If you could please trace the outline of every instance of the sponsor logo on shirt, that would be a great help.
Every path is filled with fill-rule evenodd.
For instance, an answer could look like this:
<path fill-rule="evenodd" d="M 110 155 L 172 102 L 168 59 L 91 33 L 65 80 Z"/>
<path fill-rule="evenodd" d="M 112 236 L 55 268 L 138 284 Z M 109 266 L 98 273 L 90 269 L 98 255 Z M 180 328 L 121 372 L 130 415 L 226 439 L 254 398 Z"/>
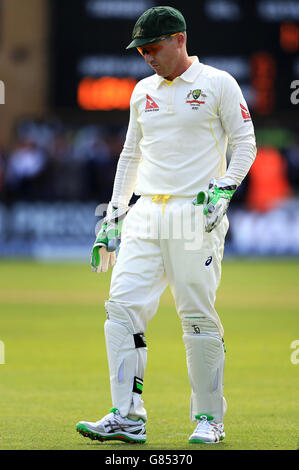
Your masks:
<path fill-rule="evenodd" d="M 195 90 L 190 90 L 186 98 L 186 103 L 190 104 L 192 109 L 198 109 L 201 104 L 205 104 L 205 102 L 202 98 L 206 98 L 208 96 L 204 94 L 201 89 L 197 89 Z M 201 97 L 201 99 L 200 101 L 198 98 Z"/>
<path fill-rule="evenodd" d="M 250 121 L 251 119 L 250 113 L 249 112 L 246 107 L 241 104 L 240 105 L 242 116 L 244 120 L 244 122 Z"/>
<path fill-rule="evenodd" d="M 155 101 L 147 94 L 146 95 L 146 99 L 145 112 L 154 111 L 159 111 L 159 107 Z"/>

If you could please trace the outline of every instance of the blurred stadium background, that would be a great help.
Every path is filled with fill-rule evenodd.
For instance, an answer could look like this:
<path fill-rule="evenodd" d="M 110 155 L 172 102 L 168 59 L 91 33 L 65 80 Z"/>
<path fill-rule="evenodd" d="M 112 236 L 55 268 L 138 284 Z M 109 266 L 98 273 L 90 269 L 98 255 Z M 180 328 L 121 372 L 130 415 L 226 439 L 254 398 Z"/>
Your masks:
<path fill-rule="evenodd" d="M 125 51 L 136 19 L 146 9 L 165 2 L 145 0 L 29 0 L 0 0 L 0 78 L 2 99 L 6 103 L 0 105 L 0 257 L 57 258 L 81 259 L 88 257 L 98 219 L 95 213 L 98 204 L 109 202 L 117 161 L 125 138 L 130 95 L 136 82 L 152 72 L 135 51 Z M 232 201 L 229 214 L 231 224 L 224 256 L 299 256 L 299 1 L 293 0 L 203 0 L 199 2 L 169 1 L 165 3 L 182 10 L 188 25 L 188 50 L 190 55 L 198 55 L 202 62 L 227 70 L 237 79 L 247 100 L 256 130 L 258 154 L 255 164 Z"/>

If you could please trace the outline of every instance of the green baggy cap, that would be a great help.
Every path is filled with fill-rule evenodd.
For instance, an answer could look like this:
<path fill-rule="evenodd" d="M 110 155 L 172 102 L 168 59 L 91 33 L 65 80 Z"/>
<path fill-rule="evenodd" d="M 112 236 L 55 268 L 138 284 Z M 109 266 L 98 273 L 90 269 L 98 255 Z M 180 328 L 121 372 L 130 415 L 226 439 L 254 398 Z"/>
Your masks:
<path fill-rule="evenodd" d="M 182 32 L 186 31 L 186 23 L 182 14 L 175 8 L 168 6 L 161 6 L 157 7 L 153 7 L 144 12 L 138 19 L 134 27 L 132 35 L 132 42 L 125 48 L 128 49 L 142 46 L 146 44 L 158 42 L 160 37 L 161 36 L 173 34 L 178 32 Z"/>

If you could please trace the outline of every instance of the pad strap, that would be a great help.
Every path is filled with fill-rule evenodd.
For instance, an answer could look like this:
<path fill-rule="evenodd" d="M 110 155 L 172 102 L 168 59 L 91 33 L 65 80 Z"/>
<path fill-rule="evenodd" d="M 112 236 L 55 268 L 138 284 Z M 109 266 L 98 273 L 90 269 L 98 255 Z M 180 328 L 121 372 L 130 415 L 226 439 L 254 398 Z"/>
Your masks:
<path fill-rule="evenodd" d="M 135 376 L 134 379 L 133 388 L 133 392 L 140 394 L 142 394 L 143 388 L 143 381 L 142 379 Z"/>
<path fill-rule="evenodd" d="M 133 335 L 135 344 L 135 348 L 139 348 L 146 347 L 145 337 L 143 333 L 138 333 Z"/>

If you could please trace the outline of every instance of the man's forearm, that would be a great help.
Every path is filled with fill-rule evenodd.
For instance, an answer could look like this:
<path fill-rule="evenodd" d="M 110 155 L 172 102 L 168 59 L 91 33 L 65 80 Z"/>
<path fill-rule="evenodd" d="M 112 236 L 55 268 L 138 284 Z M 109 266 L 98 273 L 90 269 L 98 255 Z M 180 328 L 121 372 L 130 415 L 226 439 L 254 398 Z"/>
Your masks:
<path fill-rule="evenodd" d="M 230 162 L 226 172 L 222 177 L 218 179 L 218 183 L 225 179 L 225 184 L 235 184 L 239 186 L 249 171 L 251 166 L 255 160 L 256 154 L 256 146 L 251 143 L 243 143 L 235 146 L 232 150 L 232 154 Z"/>
<path fill-rule="evenodd" d="M 113 191 L 111 202 L 114 207 L 120 207 L 122 206 L 127 207 L 133 194 L 134 189 L 136 184 L 137 174 L 137 170 L 140 159 L 139 155 L 135 157 L 129 156 L 125 156 L 121 154 L 119 159 L 115 176 Z"/>

